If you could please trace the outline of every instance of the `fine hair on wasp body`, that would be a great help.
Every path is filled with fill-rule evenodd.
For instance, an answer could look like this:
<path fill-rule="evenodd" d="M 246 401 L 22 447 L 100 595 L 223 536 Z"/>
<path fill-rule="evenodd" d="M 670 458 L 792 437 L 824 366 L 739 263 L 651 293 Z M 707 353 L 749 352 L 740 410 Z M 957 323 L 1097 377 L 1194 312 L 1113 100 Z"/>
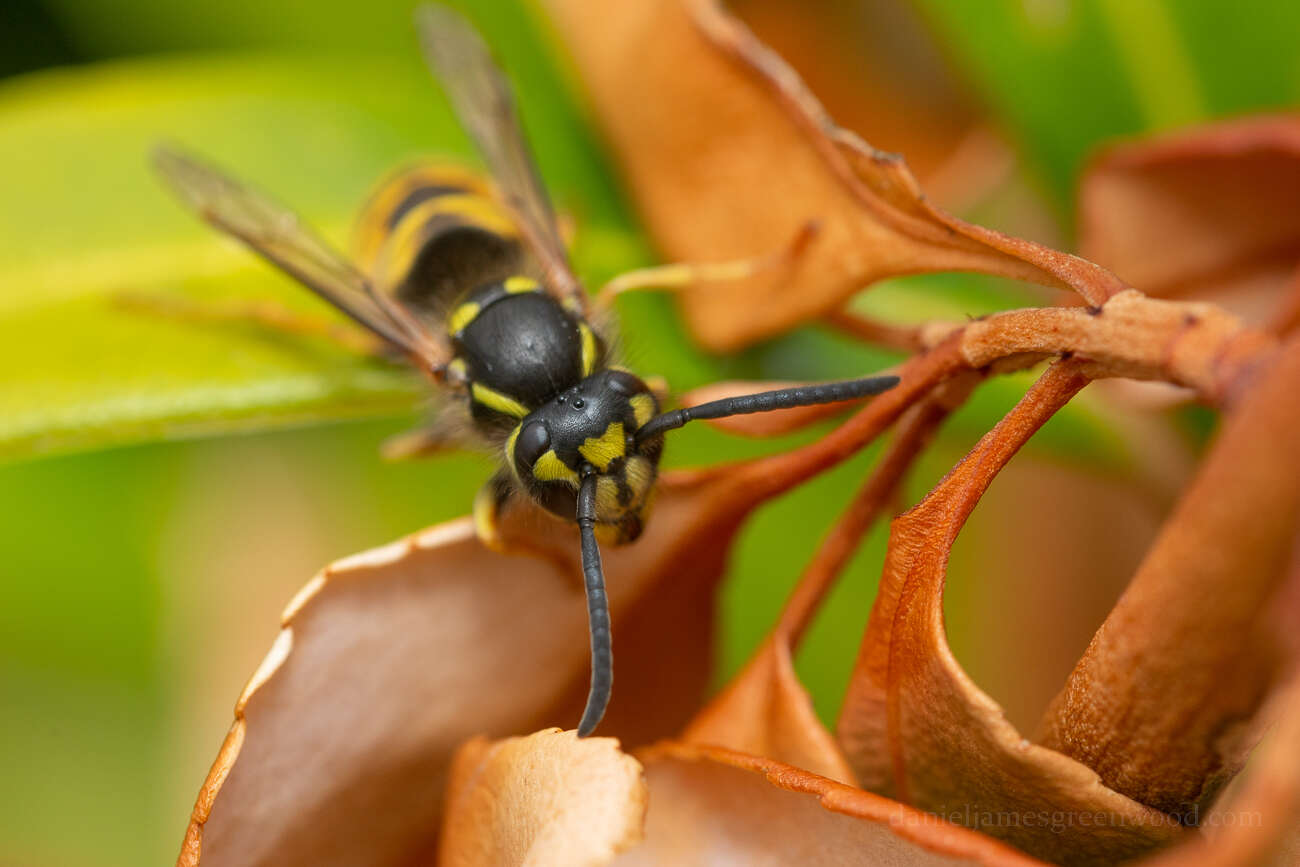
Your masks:
<path fill-rule="evenodd" d="M 528 151 L 508 83 L 478 34 L 457 12 L 430 4 L 417 10 L 417 23 L 427 60 L 490 170 L 493 186 L 462 168 L 430 164 L 410 165 L 379 186 L 358 219 L 355 261 L 343 257 L 286 208 L 178 148 L 162 145 L 154 151 L 154 167 L 180 198 L 209 223 L 237 238 L 382 340 L 462 403 L 478 440 L 498 454 L 501 463 L 473 503 L 474 526 L 482 542 L 498 550 L 510 550 L 498 531 L 498 520 L 509 501 L 521 497 L 578 526 L 592 656 L 591 686 L 577 734 L 589 736 L 604 715 L 612 690 L 611 621 L 598 541 L 618 545 L 635 541 L 647 521 L 666 433 L 694 420 L 858 399 L 895 386 L 897 377 L 881 376 L 762 392 L 664 412 L 647 382 L 615 363 L 601 313 L 573 274 L 550 203 Z M 435 425 L 426 445 L 438 445 Z M 693 265 L 672 270 L 689 276 Z"/>

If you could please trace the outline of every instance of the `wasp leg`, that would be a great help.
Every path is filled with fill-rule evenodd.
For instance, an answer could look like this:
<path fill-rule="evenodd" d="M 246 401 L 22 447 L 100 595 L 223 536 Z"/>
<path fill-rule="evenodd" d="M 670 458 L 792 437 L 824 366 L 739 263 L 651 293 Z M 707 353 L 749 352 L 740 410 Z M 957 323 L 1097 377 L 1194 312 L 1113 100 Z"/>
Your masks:
<path fill-rule="evenodd" d="M 498 471 L 481 487 L 474 500 L 472 511 L 473 522 L 476 534 L 484 546 L 497 553 L 509 556 L 534 556 L 552 563 L 562 575 L 571 576 L 577 575 L 578 565 L 572 551 L 526 540 L 516 535 L 508 535 L 502 531 L 502 515 L 516 492 L 513 481 L 507 470 Z"/>
<path fill-rule="evenodd" d="M 472 511 L 475 532 L 481 542 L 490 549 L 499 553 L 508 554 L 513 553 L 507 545 L 501 532 L 500 519 L 505 508 L 514 491 L 512 480 L 506 470 L 498 470 L 480 489 L 474 500 Z"/>
<path fill-rule="evenodd" d="M 383 459 L 390 461 L 398 461 L 430 457 L 450 452 L 463 450 L 465 446 L 460 437 L 434 427 L 425 426 L 393 435 L 385 440 L 380 447 L 380 453 Z"/>
<path fill-rule="evenodd" d="M 786 266 L 798 260 L 819 230 L 815 221 L 809 221 L 803 225 L 791 241 L 783 248 L 771 253 L 727 262 L 707 263 L 675 263 L 630 271 L 611 279 L 597 292 L 595 304 L 600 309 L 608 309 L 616 297 L 624 292 L 641 290 L 674 291 L 705 283 L 740 280 L 759 274 L 769 269 Z"/>
<path fill-rule="evenodd" d="M 269 301 L 257 300 L 223 300 L 199 301 L 174 295 L 123 292 L 114 296 L 114 302 L 126 309 L 188 322 L 251 324 L 281 333 L 326 340 L 350 352 L 391 358 L 391 349 L 382 341 L 344 323 L 299 312 Z"/>

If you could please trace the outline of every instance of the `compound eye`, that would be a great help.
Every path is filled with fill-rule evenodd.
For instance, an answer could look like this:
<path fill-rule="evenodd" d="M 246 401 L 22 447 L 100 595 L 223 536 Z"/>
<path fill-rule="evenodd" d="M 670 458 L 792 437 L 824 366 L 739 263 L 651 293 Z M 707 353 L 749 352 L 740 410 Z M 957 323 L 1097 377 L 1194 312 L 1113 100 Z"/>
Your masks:
<path fill-rule="evenodd" d="M 630 396 L 648 392 L 649 390 L 645 383 L 638 377 L 628 372 L 620 370 L 609 370 L 607 374 L 607 382 L 612 390 L 625 396 Z"/>
<path fill-rule="evenodd" d="M 524 425 L 516 439 L 514 450 L 516 463 L 523 468 L 531 468 L 542 455 L 551 448 L 551 440 L 549 432 L 544 422 L 538 421 L 533 421 Z"/>

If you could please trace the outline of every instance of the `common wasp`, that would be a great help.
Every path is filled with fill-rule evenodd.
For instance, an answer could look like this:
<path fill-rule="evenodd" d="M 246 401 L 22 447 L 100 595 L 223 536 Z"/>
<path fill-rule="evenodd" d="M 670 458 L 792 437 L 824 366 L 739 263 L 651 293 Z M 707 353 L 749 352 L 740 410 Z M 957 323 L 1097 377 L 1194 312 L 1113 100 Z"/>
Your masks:
<path fill-rule="evenodd" d="M 427 61 L 490 171 L 492 186 L 466 171 L 433 165 L 412 166 L 381 186 L 360 214 L 356 263 L 337 252 L 291 211 L 204 162 L 169 145 L 156 148 L 153 165 L 180 198 L 209 223 L 238 239 L 358 323 L 438 385 L 458 398 L 481 445 L 500 456 L 501 466 L 483 487 L 473 506 L 476 531 L 488 546 L 502 548 L 497 519 L 511 498 L 523 497 L 579 528 L 592 657 L 590 691 L 577 734 L 590 735 L 603 717 L 613 687 L 611 626 L 598 540 L 618 545 L 636 540 L 648 516 L 666 433 L 691 421 L 862 398 L 891 388 L 898 378 L 881 376 L 762 392 L 664 411 L 654 390 L 635 374 L 616 364 L 586 292 L 570 267 L 557 220 L 525 141 L 510 85 L 479 35 L 456 11 L 431 4 L 418 9 L 417 22 Z M 621 289 L 654 282 L 656 268 L 623 283 Z M 710 272 L 677 267 L 671 280 Z"/>

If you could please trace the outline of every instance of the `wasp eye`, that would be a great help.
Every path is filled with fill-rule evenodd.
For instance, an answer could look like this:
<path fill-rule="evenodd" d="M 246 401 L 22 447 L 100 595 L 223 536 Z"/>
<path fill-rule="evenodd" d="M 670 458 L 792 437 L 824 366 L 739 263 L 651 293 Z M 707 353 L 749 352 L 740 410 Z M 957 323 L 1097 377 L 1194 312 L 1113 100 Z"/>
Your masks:
<path fill-rule="evenodd" d="M 542 421 L 533 421 L 524 425 L 516 439 L 514 451 L 517 464 L 526 468 L 532 467 L 536 462 L 551 446 L 550 432 Z"/>

